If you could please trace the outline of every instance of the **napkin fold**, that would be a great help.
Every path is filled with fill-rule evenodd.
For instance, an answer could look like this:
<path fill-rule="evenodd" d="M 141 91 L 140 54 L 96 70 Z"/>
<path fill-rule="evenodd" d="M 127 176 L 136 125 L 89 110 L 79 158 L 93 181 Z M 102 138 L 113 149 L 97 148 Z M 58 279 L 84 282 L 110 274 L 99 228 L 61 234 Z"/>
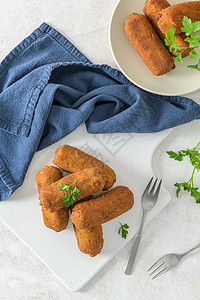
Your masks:
<path fill-rule="evenodd" d="M 104 133 L 123 132 L 146 133 L 155 132 L 174 127 L 200 118 L 200 106 L 189 98 L 175 96 L 171 97 L 156 95 L 145 91 L 132 84 L 121 72 L 106 65 L 95 65 L 84 55 L 67 39 L 60 33 L 44 22 L 42 25 L 10 52 L 0 65 L 0 200 L 5 200 L 22 184 L 26 173 L 35 152 L 48 146 L 75 130 L 81 123 L 85 122 L 88 133 Z"/>

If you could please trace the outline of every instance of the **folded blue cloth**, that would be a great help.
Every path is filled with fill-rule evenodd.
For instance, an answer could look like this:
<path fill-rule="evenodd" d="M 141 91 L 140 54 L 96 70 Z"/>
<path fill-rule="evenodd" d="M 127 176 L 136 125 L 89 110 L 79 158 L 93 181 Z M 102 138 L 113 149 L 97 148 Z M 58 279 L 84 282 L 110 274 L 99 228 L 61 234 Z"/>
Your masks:
<path fill-rule="evenodd" d="M 23 41 L 6 57 L 0 65 L 0 200 L 5 200 L 22 184 L 27 170 L 34 154 L 38 150 L 48 146 L 70 133 L 82 123 L 85 122 L 89 133 L 133 132 L 137 133 L 158 131 L 173 127 L 200 118 L 200 106 L 191 100 L 183 97 L 171 97 L 155 95 L 142 90 L 131 83 L 121 72 L 106 65 L 95 65 L 76 48 L 73 44 L 57 31 L 44 23 Z"/>

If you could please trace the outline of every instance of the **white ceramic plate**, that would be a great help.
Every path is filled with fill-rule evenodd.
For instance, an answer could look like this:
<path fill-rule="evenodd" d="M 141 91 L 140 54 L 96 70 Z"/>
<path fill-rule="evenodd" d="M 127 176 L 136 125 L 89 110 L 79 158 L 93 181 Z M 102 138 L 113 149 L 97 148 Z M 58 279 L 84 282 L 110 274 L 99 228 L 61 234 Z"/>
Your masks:
<path fill-rule="evenodd" d="M 111 19 L 109 31 L 109 38 L 111 50 L 114 57 L 115 61 L 119 68 L 129 80 L 145 90 L 158 94 L 165 95 L 181 95 L 189 93 L 199 89 L 200 85 L 200 71 L 190 69 L 185 66 L 194 63 L 189 57 L 185 58 L 182 66 L 175 60 L 176 68 L 163 76 L 154 76 L 142 60 L 135 50 L 125 34 L 124 25 L 125 19 L 132 13 L 143 13 L 143 9 L 145 0 L 120 0 L 115 9 Z M 188 1 L 186 0 L 170 0 L 170 5 L 174 4 Z"/>
<path fill-rule="evenodd" d="M 73 291 L 77 291 L 87 283 L 120 249 L 126 245 L 135 234 L 138 229 L 142 213 L 140 202 L 141 196 L 146 185 L 153 173 L 152 168 L 152 158 L 154 151 L 159 144 L 168 134 L 170 130 L 152 134 L 106 134 L 92 135 L 87 133 L 84 124 L 69 135 L 56 143 L 41 151 L 36 153 L 29 168 L 23 185 L 7 200 L 0 203 L 0 219 L 32 250 L 63 283 L 67 287 Z M 69 224 L 67 229 L 59 233 L 54 232 L 43 225 L 42 217 L 38 201 L 38 194 L 35 179 L 35 174 L 46 165 L 52 165 L 52 161 L 57 147 L 63 144 L 69 144 L 78 147 L 102 160 L 110 166 L 116 171 L 117 177 L 116 185 L 126 185 L 133 191 L 135 198 L 135 202 L 134 206 L 130 211 L 119 217 L 103 225 L 104 245 L 102 252 L 94 258 L 89 257 L 78 250 L 78 249 L 71 222 Z M 162 187 L 158 202 L 149 214 L 147 218 L 146 223 L 150 221 L 170 200 L 170 196 L 166 189 Z M 126 240 L 118 235 L 119 221 L 123 223 L 127 223 L 130 227 L 128 236 Z"/>

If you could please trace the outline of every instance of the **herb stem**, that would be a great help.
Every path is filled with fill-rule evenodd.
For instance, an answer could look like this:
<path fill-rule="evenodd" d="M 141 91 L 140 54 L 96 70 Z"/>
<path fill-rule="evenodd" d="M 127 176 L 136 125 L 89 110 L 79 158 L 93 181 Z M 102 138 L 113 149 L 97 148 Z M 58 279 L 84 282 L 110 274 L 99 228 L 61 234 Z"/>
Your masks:
<path fill-rule="evenodd" d="M 191 185 L 193 189 L 194 187 L 194 176 L 196 169 L 194 166 L 192 173 L 191 178 L 189 179 L 187 183 Z"/>
<path fill-rule="evenodd" d="M 200 144 L 200 142 L 198 142 L 198 144 L 192 149 L 196 150 Z"/>
<path fill-rule="evenodd" d="M 177 188 L 176 192 L 177 198 L 182 189 L 190 193 L 192 197 L 194 197 L 196 201 L 196 203 L 200 203 L 200 192 L 197 187 L 194 186 L 194 177 L 196 173 L 200 171 L 200 142 L 198 142 L 198 144 L 194 147 L 190 149 L 183 150 L 179 150 L 177 153 L 172 151 L 167 151 L 168 155 L 172 158 L 178 161 L 182 161 L 184 157 L 188 157 L 193 168 L 191 176 L 189 180 L 185 182 L 180 183 L 176 183 L 173 185 Z"/>

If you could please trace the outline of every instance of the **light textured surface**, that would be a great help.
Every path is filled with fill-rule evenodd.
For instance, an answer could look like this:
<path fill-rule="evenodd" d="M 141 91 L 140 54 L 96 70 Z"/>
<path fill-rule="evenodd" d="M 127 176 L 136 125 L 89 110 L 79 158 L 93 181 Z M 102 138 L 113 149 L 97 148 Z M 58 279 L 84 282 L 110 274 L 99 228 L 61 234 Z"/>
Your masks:
<path fill-rule="evenodd" d="M 200 237 L 198 233 L 200 226 L 200 205 L 195 204 L 193 199 L 187 194 L 182 193 L 180 199 L 176 198 L 173 183 L 187 180 L 192 169 L 187 161 L 180 163 L 168 158 L 165 150 L 177 150 L 195 145 L 200 139 L 199 120 L 189 124 L 173 129 L 171 133 L 155 152 L 153 163 L 155 174 L 163 178 L 165 186 L 169 189 L 172 199 L 168 206 L 145 228 L 136 263 L 135 270 L 131 276 L 124 275 L 124 270 L 131 245 L 130 243 L 84 288 L 79 292 L 75 293 L 69 292 L 51 272 L 32 253 L 27 247 L 13 235 L 7 227 L 0 223 L 0 238 L 1 242 L 0 253 L 0 300 L 26 299 L 87 300 L 117 299 L 130 300 L 160 300 L 176 299 L 189 300 L 198 300 L 200 293 L 199 279 L 200 271 L 199 264 L 200 254 L 198 250 L 184 259 L 178 268 L 166 274 L 154 281 L 150 281 L 146 270 L 154 261 L 167 252 L 179 252 L 184 251 L 193 246 L 200 241 Z M 40 1 L 36 0 L 28 1 L 11 0 L 5 1 L 0 0 L 1 8 L 0 37 L 0 60 L 22 40 L 44 21 L 48 23 L 60 31 L 85 53 L 94 63 L 106 63 L 115 66 L 108 44 L 108 27 L 111 13 L 117 2 L 116 0 L 87 0 L 77 1 L 64 0 Z M 199 102 L 200 90 L 188 96 Z"/>

